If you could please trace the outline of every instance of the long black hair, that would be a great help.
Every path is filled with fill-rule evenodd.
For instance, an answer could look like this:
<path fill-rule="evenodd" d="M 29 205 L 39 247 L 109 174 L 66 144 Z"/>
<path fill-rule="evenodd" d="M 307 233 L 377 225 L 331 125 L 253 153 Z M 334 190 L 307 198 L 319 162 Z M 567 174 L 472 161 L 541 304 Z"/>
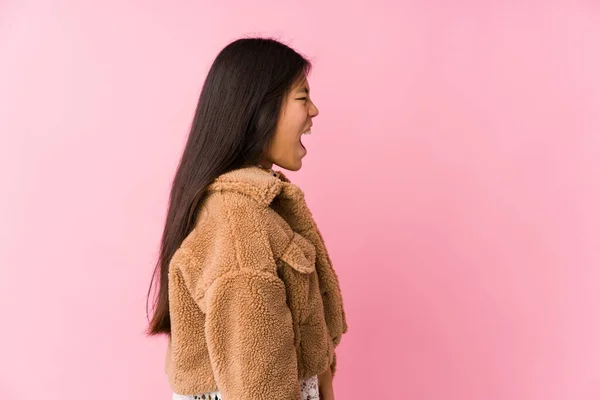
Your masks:
<path fill-rule="evenodd" d="M 307 59 L 286 45 L 274 39 L 262 38 L 243 38 L 230 43 L 218 54 L 209 71 L 202 89 L 189 135 L 172 184 L 167 215 L 163 232 L 159 256 L 150 284 L 147 300 L 151 298 L 152 288 L 156 289 L 148 331 L 148 335 L 169 334 L 171 330 L 168 293 L 168 270 L 170 260 L 187 235 L 191 232 L 206 187 L 218 176 L 231 170 L 259 163 L 275 131 L 285 97 L 293 85 L 309 73 L 311 65 Z"/>

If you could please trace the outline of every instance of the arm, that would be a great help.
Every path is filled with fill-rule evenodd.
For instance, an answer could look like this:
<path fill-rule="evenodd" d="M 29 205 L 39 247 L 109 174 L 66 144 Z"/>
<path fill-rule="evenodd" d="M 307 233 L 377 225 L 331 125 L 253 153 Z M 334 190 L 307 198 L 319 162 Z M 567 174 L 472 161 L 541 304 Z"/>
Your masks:
<path fill-rule="evenodd" d="M 287 305 L 285 286 L 275 274 L 267 272 L 241 269 L 226 274 L 214 281 L 206 292 L 206 336 L 210 358 L 218 387 L 226 400 L 299 400 L 301 396 L 298 378 L 296 353 L 291 313 Z"/>

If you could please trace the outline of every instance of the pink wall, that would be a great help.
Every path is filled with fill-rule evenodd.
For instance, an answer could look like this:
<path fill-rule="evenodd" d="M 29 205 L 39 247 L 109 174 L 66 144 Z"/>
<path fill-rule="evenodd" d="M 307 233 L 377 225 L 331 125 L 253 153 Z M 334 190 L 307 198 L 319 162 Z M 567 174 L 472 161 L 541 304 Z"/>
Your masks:
<path fill-rule="evenodd" d="M 167 399 L 171 395 L 162 371 L 164 341 L 143 338 L 145 293 L 156 251 L 170 182 L 204 76 L 214 56 L 230 40 L 251 32 L 280 36 L 315 60 L 311 86 L 321 113 L 306 144 L 309 150 L 303 171 L 289 175 L 303 186 L 329 245 L 344 290 L 350 330 L 341 345 L 339 373 L 335 384 L 338 399 L 372 398 L 473 400 L 478 399 L 576 400 L 600 398 L 600 13 L 598 2 L 402 1 L 203 2 L 197 1 L 4 1 L 0 5 L 0 264 L 1 329 L 0 400 L 21 400 L 44 391 L 44 398 L 129 399 Z"/>

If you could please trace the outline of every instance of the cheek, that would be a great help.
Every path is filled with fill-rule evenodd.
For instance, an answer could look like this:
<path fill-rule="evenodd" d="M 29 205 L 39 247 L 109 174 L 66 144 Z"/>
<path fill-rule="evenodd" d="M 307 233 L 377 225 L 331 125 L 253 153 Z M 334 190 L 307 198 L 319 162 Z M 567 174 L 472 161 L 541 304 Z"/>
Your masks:
<path fill-rule="evenodd" d="M 299 139 L 299 136 L 298 131 L 295 127 L 291 127 L 287 130 L 286 130 L 282 136 L 282 141 L 281 141 L 286 150 L 289 150 L 290 147 L 295 146 Z"/>
<path fill-rule="evenodd" d="M 270 147 L 270 151 L 272 155 L 278 158 L 281 157 L 285 157 L 290 151 L 296 145 L 298 141 L 298 136 L 297 129 L 290 125 L 288 120 L 288 124 L 282 124 L 279 128 Z"/>
<path fill-rule="evenodd" d="M 280 132 L 283 141 L 289 142 L 292 141 L 297 141 L 302 131 L 306 124 L 306 118 L 302 115 L 297 114 L 292 117 L 294 118 L 289 118 L 282 124 Z"/>
<path fill-rule="evenodd" d="M 291 133 L 296 136 L 300 134 L 307 124 L 308 114 L 304 108 L 297 110 L 290 124 Z"/>

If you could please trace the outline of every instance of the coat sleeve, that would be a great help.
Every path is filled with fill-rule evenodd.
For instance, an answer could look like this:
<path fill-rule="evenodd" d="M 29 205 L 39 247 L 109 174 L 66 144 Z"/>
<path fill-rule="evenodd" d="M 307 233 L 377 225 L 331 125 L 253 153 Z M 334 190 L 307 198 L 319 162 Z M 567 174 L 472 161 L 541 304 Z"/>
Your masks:
<path fill-rule="evenodd" d="M 225 274 L 214 281 L 207 290 L 205 295 L 206 313 L 205 331 L 209 354 L 217 385 L 225 400 L 297 400 L 301 398 L 291 313 L 287 305 L 285 287 L 282 281 L 274 273 L 245 269 L 240 269 Z"/>

